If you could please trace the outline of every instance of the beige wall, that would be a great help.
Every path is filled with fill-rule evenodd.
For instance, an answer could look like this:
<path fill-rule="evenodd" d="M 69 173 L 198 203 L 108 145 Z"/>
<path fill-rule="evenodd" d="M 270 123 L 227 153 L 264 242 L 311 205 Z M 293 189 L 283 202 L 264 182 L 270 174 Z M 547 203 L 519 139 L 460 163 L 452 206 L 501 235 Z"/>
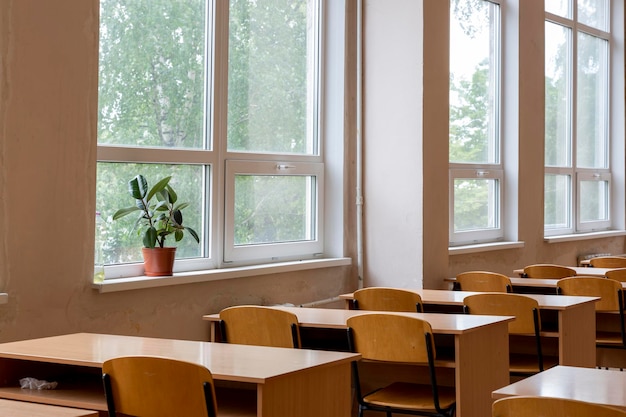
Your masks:
<path fill-rule="evenodd" d="M 289 302 L 299 304 L 322 300 L 357 288 L 356 266 L 103 294 L 91 288 L 96 141 L 98 0 L 1 0 L 0 9 L 0 291 L 9 292 L 9 303 L 0 306 L 0 341 L 82 331 L 199 339 L 206 339 L 208 328 L 199 317 L 233 304 L 252 303 L 269 304 Z M 520 190 L 520 236 L 525 242 L 525 248 L 447 257 L 447 133 L 441 121 L 446 112 L 445 70 L 445 34 L 429 37 L 429 49 L 420 50 L 421 14 L 427 14 L 426 30 L 438 30 L 438 20 L 446 13 L 439 0 L 364 0 L 365 28 L 365 117 L 363 128 L 365 155 L 365 285 L 422 286 L 433 288 L 442 285 L 442 278 L 467 269 L 488 269 L 508 273 L 514 268 L 537 260 L 574 264 L 577 254 L 591 251 L 624 253 L 624 238 L 604 239 L 548 245 L 541 238 L 540 186 L 542 171 L 538 158 L 525 162 Z M 346 255 L 356 259 L 355 192 L 355 126 L 346 127 Z M 521 132 L 520 160 L 541 150 L 541 136 L 527 125 Z M 536 120 L 540 90 L 527 89 L 528 103 L 519 106 L 522 124 Z M 346 118 L 353 121 L 355 97 L 355 53 L 350 51 Z M 541 85 L 537 66 L 523 78 L 530 85 Z M 531 40 L 522 47 L 521 57 L 539 54 Z M 347 24 L 353 40 L 356 28 L 353 20 Z M 348 7 L 354 17 L 356 0 L 350 0 Z M 537 18 L 530 8 L 523 18 Z M 525 0 L 522 4 L 539 4 L 541 0 Z M 439 60 L 438 67 L 421 68 Z M 421 79 L 429 80 L 423 89 Z"/>
<path fill-rule="evenodd" d="M 98 12 L 98 0 L 1 0 L 0 5 L 0 133 L 0 290 L 9 294 L 9 303 L 0 306 L 0 341 L 82 331 L 183 338 L 200 340 L 208 338 L 208 325 L 201 320 L 201 314 L 213 313 L 233 304 L 255 303 L 262 304 L 289 303 L 299 304 L 326 299 L 354 289 L 356 285 L 356 268 L 346 267 L 102 294 L 91 288 L 89 279 L 93 260 L 93 227 L 96 144 Z M 346 211 L 347 234 L 354 236 L 353 214 Z M 346 255 L 353 256 L 354 239 L 348 239 Z"/>
<path fill-rule="evenodd" d="M 519 113 L 519 139 L 507 137 L 508 146 L 518 140 L 520 145 L 506 151 L 513 154 L 507 175 L 519 175 L 519 182 L 508 190 L 518 202 L 508 213 L 516 222 L 517 239 L 524 242 L 524 248 L 488 251 L 461 255 L 448 255 L 448 133 L 447 128 L 448 2 L 440 0 L 366 0 L 365 5 L 364 131 L 365 141 L 365 265 L 364 282 L 366 286 L 385 284 L 412 288 L 417 280 L 426 288 L 446 288 L 443 278 L 468 270 L 488 270 L 509 274 L 516 268 L 535 262 L 552 262 L 575 266 L 578 255 L 590 253 L 625 253 L 624 237 L 603 238 L 561 243 L 545 243 L 543 237 L 543 47 L 543 0 L 525 0 L 508 9 L 509 17 L 519 16 L 521 32 L 517 55 L 521 63 L 518 85 L 505 87 L 521 90 L 519 106 L 508 110 Z M 623 224 L 623 212 L 617 222 Z M 426 45 L 421 49 L 422 38 Z M 423 215 L 421 220 L 413 217 Z"/>

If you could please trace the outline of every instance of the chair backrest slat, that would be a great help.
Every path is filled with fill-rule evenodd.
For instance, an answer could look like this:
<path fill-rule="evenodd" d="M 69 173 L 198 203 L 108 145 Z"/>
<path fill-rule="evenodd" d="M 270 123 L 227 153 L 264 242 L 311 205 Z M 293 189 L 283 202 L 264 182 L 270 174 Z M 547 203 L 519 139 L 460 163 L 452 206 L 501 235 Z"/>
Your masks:
<path fill-rule="evenodd" d="M 502 274 L 486 271 L 469 271 L 456 275 L 456 281 L 462 291 L 495 292 L 511 292 L 512 286 L 510 278 Z"/>
<path fill-rule="evenodd" d="M 417 293 L 406 289 L 383 287 L 367 287 L 355 291 L 353 295 L 356 307 L 361 310 L 380 311 L 405 312 L 422 312 L 422 301 L 421 296 Z"/>
<path fill-rule="evenodd" d="M 565 266 L 550 264 L 535 264 L 524 267 L 524 276 L 531 278 L 552 279 L 556 279 L 575 276 L 576 274 L 576 270 Z"/>
<path fill-rule="evenodd" d="M 252 345 L 295 348 L 300 348 L 300 341 L 297 316 L 290 312 L 269 307 L 246 305 L 226 308 L 220 312 L 220 319 L 226 334 L 222 335 L 228 343 Z"/>
<path fill-rule="evenodd" d="M 524 396 L 516 396 L 500 399 L 494 402 L 492 408 L 492 417 L 535 417 L 539 416 L 562 417 L 578 416 L 619 417 L 626 417 L 626 411 L 600 404 L 568 399 L 546 397 Z"/>

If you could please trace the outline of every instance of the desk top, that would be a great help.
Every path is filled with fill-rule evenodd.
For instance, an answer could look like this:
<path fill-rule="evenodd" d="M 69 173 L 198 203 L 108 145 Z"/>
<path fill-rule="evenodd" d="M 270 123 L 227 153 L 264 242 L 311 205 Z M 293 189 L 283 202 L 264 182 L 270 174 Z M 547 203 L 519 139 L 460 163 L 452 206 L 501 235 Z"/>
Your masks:
<path fill-rule="evenodd" d="M 600 369 L 564 366 L 556 366 L 507 386 L 494 391 L 492 395 L 493 400 L 506 397 L 527 395 L 552 397 L 585 401 L 618 407 L 626 409 L 626 372 Z"/>
<path fill-rule="evenodd" d="M 584 267 L 578 267 L 568 266 L 568 268 L 575 270 L 577 275 L 586 276 L 595 276 L 604 277 L 607 271 L 618 268 L 606 268 Z M 518 269 L 514 269 L 514 273 L 521 276 L 523 273 L 523 268 Z"/>
<path fill-rule="evenodd" d="M 567 296 L 555 295 L 532 294 L 521 294 L 534 299 L 538 302 L 541 309 L 558 310 L 564 310 L 578 305 L 598 301 L 598 297 Z M 419 289 L 411 291 L 418 293 L 422 297 L 422 301 L 426 304 L 449 305 L 463 305 L 463 301 L 465 297 L 476 294 L 480 294 L 480 292 L 462 291 L 440 290 Z M 339 295 L 341 299 L 349 300 L 353 299 L 353 293 Z M 524 282 L 530 280 L 524 278 Z"/>
<path fill-rule="evenodd" d="M 556 295 L 556 288 L 558 279 L 530 278 L 514 277 L 510 277 L 510 280 L 513 286 L 533 287 L 542 288 L 554 288 Z M 456 282 L 455 276 L 450 278 L 445 278 L 444 281 L 449 282 Z M 626 290 L 626 282 L 622 282 L 622 287 Z M 599 268 L 588 268 L 591 269 L 601 269 Z M 531 295 L 529 294 L 523 294 L 526 295 Z"/>
<path fill-rule="evenodd" d="M 44 338 L 4 343 L 0 344 L 0 358 L 7 358 L 100 368 L 104 361 L 115 357 L 137 355 L 158 356 L 172 358 L 201 364 L 209 368 L 215 380 L 235 381 L 253 383 L 263 383 L 268 379 L 282 375 L 298 372 L 308 368 L 353 361 L 360 358 L 360 354 L 317 350 L 293 349 L 242 345 L 141 337 L 83 333 L 78 333 Z"/>
<path fill-rule="evenodd" d="M 474 330 L 497 323 L 508 322 L 514 320 L 514 317 L 506 316 L 490 316 L 436 313 L 393 313 L 394 314 L 420 318 L 429 322 L 435 334 L 457 334 L 468 333 Z M 353 316 L 370 313 L 372 311 L 339 309 L 311 308 L 290 307 L 276 306 L 275 308 L 288 311 L 294 313 L 297 317 L 301 327 L 336 328 L 341 329 L 346 327 L 347 319 Z M 204 315 L 202 319 L 215 322 L 219 320 L 219 313 Z"/>
<path fill-rule="evenodd" d="M 0 399 L 0 417 L 98 417 L 98 412 L 96 411 L 87 410 L 64 407 L 12 400 L 4 399 Z"/>

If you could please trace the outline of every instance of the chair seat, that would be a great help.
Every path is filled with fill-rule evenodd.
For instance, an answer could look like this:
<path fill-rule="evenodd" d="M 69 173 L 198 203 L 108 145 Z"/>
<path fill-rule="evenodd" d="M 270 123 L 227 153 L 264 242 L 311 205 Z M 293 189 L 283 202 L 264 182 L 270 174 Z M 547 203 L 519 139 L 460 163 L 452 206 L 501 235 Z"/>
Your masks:
<path fill-rule="evenodd" d="M 401 382 L 396 382 L 365 396 L 364 401 L 369 404 L 385 407 L 392 407 L 403 408 L 413 410 L 435 410 L 432 391 L 430 385 L 424 385 Z M 444 409 L 451 407 L 455 402 L 456 398 L 454 388 L 450 387 L 439 386 L 438 388 L 440 407 Z"/>

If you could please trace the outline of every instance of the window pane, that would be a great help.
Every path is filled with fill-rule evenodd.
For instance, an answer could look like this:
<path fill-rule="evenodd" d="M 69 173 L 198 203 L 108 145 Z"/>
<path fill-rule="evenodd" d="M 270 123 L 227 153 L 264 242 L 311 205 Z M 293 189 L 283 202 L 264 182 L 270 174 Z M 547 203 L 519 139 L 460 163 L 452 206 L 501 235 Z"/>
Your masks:
<path fill-rule="evenodd" d="M 450 162 L 485 163 L 499 163 L 499 84 L 500 74 L 499 51 L 499 6 L 487 1 L 477 1 L 461 0 L 453 4 L 451 13 L 450 46 Z"/>
<path fill-rule="evenodd" d="M 178 195 L 178 203 L 188 202 L 191 204 L 183 210 L 183 225 L 190 227 L 199 233 L 201 244 L 204 240 L 204 224 L 202 220 L 204 191 L 204 170 L 202 166 L 192 165 L 171 165 L 116 163 L 98 163 L 97 170 L 96 209 L 102 213 L 102 217 L 105 221 L 103 245 L 104 264 L 116 264 L 142 261 L 141 249 L 143 245 L 141 236 L 135 226 L 140 212 L 130 214 L 113 222 L 111 217 L 118 209 L 135 206 L 135 201 L 128 192 L 128 182 L 140 173 L 145 177 L 150 188 L 163 177 L 172 176 L 170 183 Z M 182 240 L 175 244 L 173 235 L 166 237 L 166 246 L 177 246 L 176 258 L 199 257 L 203 248 L 186 232 Z"/>
<path fill-rule="evenodd" d="M 571 219 L 569 207 L 571 192 L 571 183 L 569 175 L 558 175 L 546 174 L 545 179 L 544 221 L 546 229 L 555 228 L 562 228 L 567 229 L 571 227 Z"/>
<path fill-rule="evenodd" d="M 317 70 L 315 0 L 230 0 L 228 102 L 228 150 L 233 151 L 245 151 L 308 154 L 316 154 L 318 150 L 313 126 L 317 118 L 315 89 Z"/>
<path fill-rule="evenodd" d="M 204 147 L 205 23 L 206 0 L 100 0 L 99 101 L 98 139 L 100 144 L 118 144 L 157 147 L 176 147 L 199 148 Z"/>
<path fill-rule="evenodd" d="M 608 181 L 580 181 L 580 218 L 582 222 L 609 220 Z"/>
<path fill-rule="evenodd" d="M 582 23 L 607 32 L 609 28 L 608 15 L 609 17 L 609 0 L 578 0 L 578 20 Z"/>
<path fill-rule="evenodd" d="M 545 10 L 550 13 L 560 16 L 565 17 L 571 17 L 571 0 L 545 0 Z"/>
<path fill-rule="evenodd" d="M 316 216 L 314 212 L 316 191 L 315 177 L 307 176 L 239 175 L 235 175 L 235 203 L 234 242 L 235 246 L 259 244 L 307 241 L 315 239 L 314 233 Z"/>
<path fill-rule="evenodd" d="M 546 108 L 545 129 L 545 166 L 571 167 L 571 70 L 570 66 L 571 58 L 570 36 L 571 30 L 567 28 L 550 22 L 546 22 L 545 29 L 545 52 L 546 56 L 545 65 L 545 104 Z"/>
<path fill-rule="evenodd" d="M 455 233 L 459 232 L 477 230 L 494 229 L 499 227 L 498 209 L 499 199 L 499 181 L 492 179 L 454 179 L 454 229 Z"/>
<path fill-rule="evenodd" d="M 608 100 L 607 96 L 608 86 L 608 41 L 579 32 L 578 43 L 577 124 L 577 167 L 600 168 L 607 168 L 608 114 Z"/>

